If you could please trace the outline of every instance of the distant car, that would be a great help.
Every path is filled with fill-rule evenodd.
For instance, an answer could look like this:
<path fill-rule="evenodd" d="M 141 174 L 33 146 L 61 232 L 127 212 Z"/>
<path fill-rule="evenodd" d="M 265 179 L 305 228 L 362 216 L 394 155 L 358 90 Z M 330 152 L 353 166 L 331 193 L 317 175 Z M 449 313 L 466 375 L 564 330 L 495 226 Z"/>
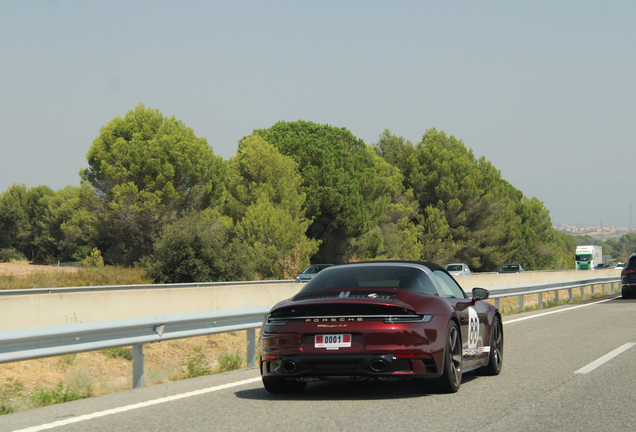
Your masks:
<path fill-rule="evenodd" d="M 309 382 L 324 380 L 362 381 L 367 380 L 414 380 L 422 384 L 425 392 L 431 384 L 443 392 L 455 393 L 461 385 L 463 373 L 477 369 L 485 375 L 498 375 L 502 367 L 504 342 L 501 315 L 495 306 L 485 301 L 489 295 L 487 289 L 475 288 L 467 294 L 441 266 L 425 262 L 393 261 L 376 261 L 335 265 L 323 270 L 290 299 L 281 301 L 270 310 L 262 325 L 259 339 L 260 371 L 265 389 L 271 393 L 298 393 L 303 391 Z M 352 416 L 365 414 L 351 412 Z"/>
<path fill-rule="evenodd" d="M 498 273 L 516 273 L 525 272 L 524 268 L 519 264 L 505 264 L 500 267 Z"/>
<path fill-rule="evenodd" d="M 448 273 L 452 275 L 470 275 L 471 271 L 467 264 L 461 263 L 454 263 L 452 264 L 448 264 L 445 268 Z"/>
<path fill-rule="evenodd" d="M 626 267 L 628 265 L 625 263 L 620 262 L 616 264 L 615 268 L 617 269 L 621 269 Z"/>
<path fill-rule="evenodd" d="M 636 253 L 633 253 L 630 257 L 625 267 L 621 271 L 622 297 L 626 299 L 629 298 L 636 298 Z"/>
<path fill-rule="evenodd" d="M 604 263 L 602 263 L 595 266 L 595 269 L 608 269 L 612 268 L 610 264 Z"/>
<path fill-rule="evenodd" d="M 312 278 L 322 270 L 334 264 L 314 264 L 316 265 L 311 265 L 306 268 L 297 276 L 296 281 L 302 283 L 310 281 Z"/>

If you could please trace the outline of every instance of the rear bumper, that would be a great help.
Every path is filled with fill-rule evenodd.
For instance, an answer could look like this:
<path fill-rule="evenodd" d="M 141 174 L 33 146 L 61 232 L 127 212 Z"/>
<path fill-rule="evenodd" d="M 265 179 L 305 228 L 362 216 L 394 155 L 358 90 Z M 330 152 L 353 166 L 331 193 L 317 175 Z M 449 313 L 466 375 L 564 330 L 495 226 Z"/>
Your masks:
<path fill-rule="evenodd" d="M 629 284 L 623 284 L 622 287 L 622 292 L 630 294 L 636 294 L 636 283 L 631 283 Z"/>
<path fill-rule="evenodd" d="M 433 357 L 425 355 L 413 358 L 397 358 L 392 354 L 326 354 L 324 355 L 300 355 L 280 356 L 275 359 L 269 360 L 261 359 L 260 365 L 262 376 L 286 378 L 308 381 L 319 380 L 350 379 L 354 380 L 367 379 L 397 379 L 420 378 L 434 378 L 439 376 Z"/>

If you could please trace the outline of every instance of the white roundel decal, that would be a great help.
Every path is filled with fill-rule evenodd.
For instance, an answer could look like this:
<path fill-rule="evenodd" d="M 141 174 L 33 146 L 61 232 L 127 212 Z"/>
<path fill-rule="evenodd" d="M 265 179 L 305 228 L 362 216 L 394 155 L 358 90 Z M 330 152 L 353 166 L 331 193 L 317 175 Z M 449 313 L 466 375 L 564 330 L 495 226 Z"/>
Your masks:
<path fill-rule="evenodd" d="M 478 344 L 479 336 L 479 321 L 477 313 L 473 307 L 469 307 L 468 310 L 469 321 L 468 324 L 468 349 L 476 349 Z"/>

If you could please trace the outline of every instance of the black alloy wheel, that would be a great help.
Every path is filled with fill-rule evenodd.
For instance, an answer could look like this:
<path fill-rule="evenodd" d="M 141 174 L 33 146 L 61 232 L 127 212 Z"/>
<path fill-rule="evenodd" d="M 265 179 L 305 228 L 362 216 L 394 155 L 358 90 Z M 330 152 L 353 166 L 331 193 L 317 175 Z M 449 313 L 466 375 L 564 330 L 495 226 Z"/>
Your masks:
<path fill-rule="evenodd" d="M 462 356 L 462 345 L 460 333 L 457 324 L 452 320 L 448 326 L 447 333 L 444 356 L 443 374 L 437 380 L 437 385 L 440 391 L 447 393 L 453 393 L 457 392 L 461 384 L 462 378 L 462 369 L 463 365 Z"/>
<path fill-rule="evenodd" d="M 491 334 L 491 338 L 489 360 L 488 364 L 480 370 L 486 375 L 498 375 L 501 371 L 503 360 L 503 332 L 501 320 L 496 315 L 493 320 Z"/>

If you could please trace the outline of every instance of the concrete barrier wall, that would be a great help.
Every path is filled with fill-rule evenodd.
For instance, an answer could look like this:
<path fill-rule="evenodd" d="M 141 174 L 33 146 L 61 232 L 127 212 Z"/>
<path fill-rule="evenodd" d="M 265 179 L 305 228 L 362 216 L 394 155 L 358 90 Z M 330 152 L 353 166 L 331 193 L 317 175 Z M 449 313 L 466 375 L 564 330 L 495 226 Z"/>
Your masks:
<path fill-rule="evenodd" d="M 609 276 L 616 276 L 620 275 L 620 270 L 614 269 L 602 269 L 604 270 L 584 271 L 542 271 L 504 274 L 490 273 L 477 273 L 470 275 L 465 275 L 453 276 L 466 292 L 475 287 L 487 288 L 492 287 L 515 285 L 526 285 L 530 284 L 585 279 Z"/>
<path fill-rule="evenodd" d="M 7 330 L 38 327 L 149 316 L 208 311 L 272 305 L 281 300 L 292 297 L 302 288 L 303 284 L 295 283 L 273 283 L 271 284 L 252 284 L 206 287 L 103 291 L 6 296 L 1 298 L 0 330 Z"/>
<path fill-rule="evenodd" d="M 131 290 L 103 291 L 5 296 L 0 299 L 0 330 L 7 330 L 139 317 L 273 305 L 296 294 L 304 285 L 296 283 L 272 283 L 202 287 Z M 518 274 L 476 274 L 468 276 L 457 276 L 456 279 L 467 293 L 474 287 L 488 287 L 526 284 L 619 275 L 621 270 L 600 270 L 589 272 L 529 272 Z"/>

